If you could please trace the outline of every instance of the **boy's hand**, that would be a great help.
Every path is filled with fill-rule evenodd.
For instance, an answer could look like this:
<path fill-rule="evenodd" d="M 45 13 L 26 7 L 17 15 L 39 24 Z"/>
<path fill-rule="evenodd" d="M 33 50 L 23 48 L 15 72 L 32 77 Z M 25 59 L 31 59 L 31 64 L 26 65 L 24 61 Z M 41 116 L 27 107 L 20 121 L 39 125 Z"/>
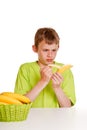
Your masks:
<path fill-rule="evenodd" d="M 41 76 L 41 80 L 43 80 L 43 81 L 48 83 L 50 80 L 53 74 L 52 71 L 52 69 L 48 66 L 41 68 L 41 72 L 40 70 Z"/>
<path fill-rule="evenodd" d="M 62 75 L 58 73 L 54 73 L 52 76 L 51 80 L 52 80 L 53 87 L 55 88 L 60 87 L 60 86 L 63 81 L 63 79 Z"/>

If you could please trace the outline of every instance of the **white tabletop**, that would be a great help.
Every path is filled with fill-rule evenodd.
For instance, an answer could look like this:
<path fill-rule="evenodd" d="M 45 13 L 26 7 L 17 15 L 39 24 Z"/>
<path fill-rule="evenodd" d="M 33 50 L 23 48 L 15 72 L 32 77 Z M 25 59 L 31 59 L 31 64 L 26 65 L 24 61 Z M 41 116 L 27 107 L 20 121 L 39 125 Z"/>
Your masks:
<path fill-rule="evenodd" d="M 52 109 L 46 108 L 32 108 L 29 113 L 27 119 L 25 121 L 15 122 L 0 122 L 0 130 L 87 130 L 87 110 L 85 109 L 73 108 L 73 107 L 71 108 L 56 108 Z"/>

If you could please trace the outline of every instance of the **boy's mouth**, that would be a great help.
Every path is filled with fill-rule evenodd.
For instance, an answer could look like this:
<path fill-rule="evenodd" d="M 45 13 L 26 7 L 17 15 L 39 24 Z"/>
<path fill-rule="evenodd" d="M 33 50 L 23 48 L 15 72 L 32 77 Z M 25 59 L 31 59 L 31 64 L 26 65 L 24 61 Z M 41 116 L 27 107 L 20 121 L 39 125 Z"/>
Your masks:
<path fill-rule="evenodd" d="M 53 59 L 46 59 L 47 62 L 52 63 L 53 63 Z"/>
<path fill-rule="evenodd" d="M 46 59 L 47 62 L 53 62 L 53 59 Z"/>

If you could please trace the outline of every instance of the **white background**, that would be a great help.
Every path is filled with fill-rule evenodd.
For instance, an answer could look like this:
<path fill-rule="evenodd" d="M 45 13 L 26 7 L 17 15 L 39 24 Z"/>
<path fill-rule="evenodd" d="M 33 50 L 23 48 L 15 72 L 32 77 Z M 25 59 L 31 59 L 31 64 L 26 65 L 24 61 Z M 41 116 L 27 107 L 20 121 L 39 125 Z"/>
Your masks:
<path fill-rule="evenodd" d="M 71 64 L 74 66 L 72 69 L 74 75 L 76 92 L 77 101 L 75 106 L 79 108 L 84 107 L 82 108 L 87 107 L 87 88 L 86 74 L 87 68 L 86 57 L 87 31 L 87 9 L 86 0 L 42 0 L 44 1 L 38 0 L 31 0 L 33 1 L 25 0 L 0 0 L 0 92 L 5 91 L 14 91 L 15 82 L 17 74 L 19 67 L 22 63 L 37 60 L 37 56 L 32 50 L 32 45 L 34 42 L 34 35 L 36 31 L 39 27 L 53 27 L 58 33 L 60 37 L 60 48 L 58 54 L 56 58 L 56 61 L 61 62 L 65 64 Z"/>

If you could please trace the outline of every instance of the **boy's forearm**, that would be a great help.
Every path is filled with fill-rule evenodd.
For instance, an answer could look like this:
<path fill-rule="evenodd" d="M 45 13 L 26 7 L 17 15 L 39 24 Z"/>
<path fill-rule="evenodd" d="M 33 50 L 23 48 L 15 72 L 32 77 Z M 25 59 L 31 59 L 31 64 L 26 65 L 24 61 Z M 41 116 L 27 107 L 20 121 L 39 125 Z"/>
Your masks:
<path fill-rule="evenodd" d="M 53 88 L 57 98 L 60 105 L 60 107 L 71 107 L 71 102 L 69 98 L 65 95 L 61 87 L 56 88 L 58 87 L 54 88 Z"/>
<path fill-rule="evenodd" d="M 44 80 L 40 80 L 35 87 L 26 94 L 24 95 L 27 96 L 31 101 L 31 102 L 35 100 L 35 99 L 39 94 L 45 87 L 48 83 L 43 81 Z"/>

